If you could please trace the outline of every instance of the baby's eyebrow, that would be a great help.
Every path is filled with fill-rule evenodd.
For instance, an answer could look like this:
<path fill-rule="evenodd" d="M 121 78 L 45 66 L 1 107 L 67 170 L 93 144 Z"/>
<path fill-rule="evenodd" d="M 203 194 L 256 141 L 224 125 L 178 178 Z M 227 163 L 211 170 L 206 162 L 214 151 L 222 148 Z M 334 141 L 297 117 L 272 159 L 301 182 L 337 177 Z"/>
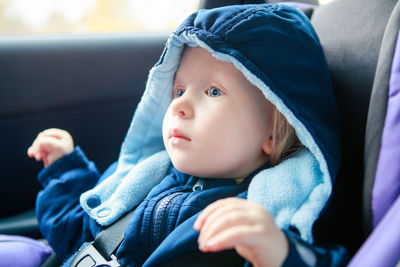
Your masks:
<path fill-rule="evenodd" d="M 176 72 L 174 76 L 174 77 L 173 81 L 176 82 L 178 81 L 179 83 L 180 79 L 178 72 Z"/>

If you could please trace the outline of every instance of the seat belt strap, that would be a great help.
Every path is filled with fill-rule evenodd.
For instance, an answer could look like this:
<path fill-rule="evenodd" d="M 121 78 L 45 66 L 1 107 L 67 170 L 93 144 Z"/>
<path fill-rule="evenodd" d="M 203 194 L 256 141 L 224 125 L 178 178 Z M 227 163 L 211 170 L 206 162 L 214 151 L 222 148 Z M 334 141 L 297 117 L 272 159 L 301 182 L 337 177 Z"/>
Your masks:
<path fill-rule="evenodd" d="M 70 266 L 75 267 L 98 266 L 102 266 L 117 267 L 121 266 L 114 254 L 122 242 L 124 238 L 124 231 L 128 224 L 132 216 L 133 212 L 132 210 L 121 217 L 121 218 L 102 231 L 96 236 L 95 240 L 80 250 L 74 258 Z"/>
<path fill-rule="evenodd" d="M 122 242 L 124 238 L 124 231 L 128 224 L 132 216 L 133 212 L 132 210 L 121 217 L 121 218 L 105 229 L 98 234 L 93 242 L 93 245 L 103 256 L 108 257 L 115 252 Z"/>

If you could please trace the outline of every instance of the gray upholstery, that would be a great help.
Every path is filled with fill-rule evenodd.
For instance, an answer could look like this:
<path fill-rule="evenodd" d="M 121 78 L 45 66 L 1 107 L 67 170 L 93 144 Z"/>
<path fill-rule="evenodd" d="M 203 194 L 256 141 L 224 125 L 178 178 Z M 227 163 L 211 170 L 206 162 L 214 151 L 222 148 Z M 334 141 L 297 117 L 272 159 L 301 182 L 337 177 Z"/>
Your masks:
<path fill-rule="evenodd" d="M 365 165 L 363 207 L 363 219 L 364 227 L 367 233 L 372 232 L 372 213 L 371 208 L 372 194 L 380 148 L 382 135 L 386 114 L 390 76 L 393 58 L 399 30 L 400 20 L 400 2 L 398 2 L 389 19 L 383 38 L 380 50 L 379 56 L 371 97 L 366 128 L 365 153 Z"/>
<path fill-rule="evenodd" d="M 362 195 L 364 168 L 363 164 L 364 154 L 364 139 L 371 92 L 382 38 L 390 14 L 396 0 L 377 1 L 373 0 L 336 0 L 325 6 L 321 6 L 316 9 L 312 17 L 312 22 L 319 36 L 326 55 L 341 115 L 342 124 L 342 163 L 337 180 L 334 187 L 334 192 L 329 206 L 315 228 L 319 238 L 325 241 L 344 243 L 350 249 L 351 253 L 355 252 L 361 244 L 365 236 L 361 226 Z"/>

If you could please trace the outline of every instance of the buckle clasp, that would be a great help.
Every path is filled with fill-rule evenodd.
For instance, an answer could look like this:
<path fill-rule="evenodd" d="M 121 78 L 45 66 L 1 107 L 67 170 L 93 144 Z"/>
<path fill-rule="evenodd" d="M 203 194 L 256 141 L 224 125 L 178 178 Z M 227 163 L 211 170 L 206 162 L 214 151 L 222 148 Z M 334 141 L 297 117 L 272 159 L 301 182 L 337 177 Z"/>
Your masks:
<path fill-rule="evenodd" d="M 111 254 L 111 260 L 109 261 L 106 260 L 93 245 L 91 242 L 90 244 L 86 246 L 82 249 L 78 253 L 74 258 L 70 266 L 73 267 L 119 267 L 121 266 L 117 259 L 115 255 Z"/>

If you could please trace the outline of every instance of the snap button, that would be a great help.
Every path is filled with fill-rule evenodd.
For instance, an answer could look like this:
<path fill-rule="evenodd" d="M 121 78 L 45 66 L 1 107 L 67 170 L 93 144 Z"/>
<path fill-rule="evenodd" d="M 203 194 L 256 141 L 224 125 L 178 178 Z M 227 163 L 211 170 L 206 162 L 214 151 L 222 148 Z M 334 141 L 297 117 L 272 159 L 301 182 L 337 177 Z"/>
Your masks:
<path fill-rule="evenodd" d="M 102 209 L 97 212 L 97 216 L 101 218 L 106 217 L 111 213 L 111 209 L 109 208 L 104 208 Z"/>

